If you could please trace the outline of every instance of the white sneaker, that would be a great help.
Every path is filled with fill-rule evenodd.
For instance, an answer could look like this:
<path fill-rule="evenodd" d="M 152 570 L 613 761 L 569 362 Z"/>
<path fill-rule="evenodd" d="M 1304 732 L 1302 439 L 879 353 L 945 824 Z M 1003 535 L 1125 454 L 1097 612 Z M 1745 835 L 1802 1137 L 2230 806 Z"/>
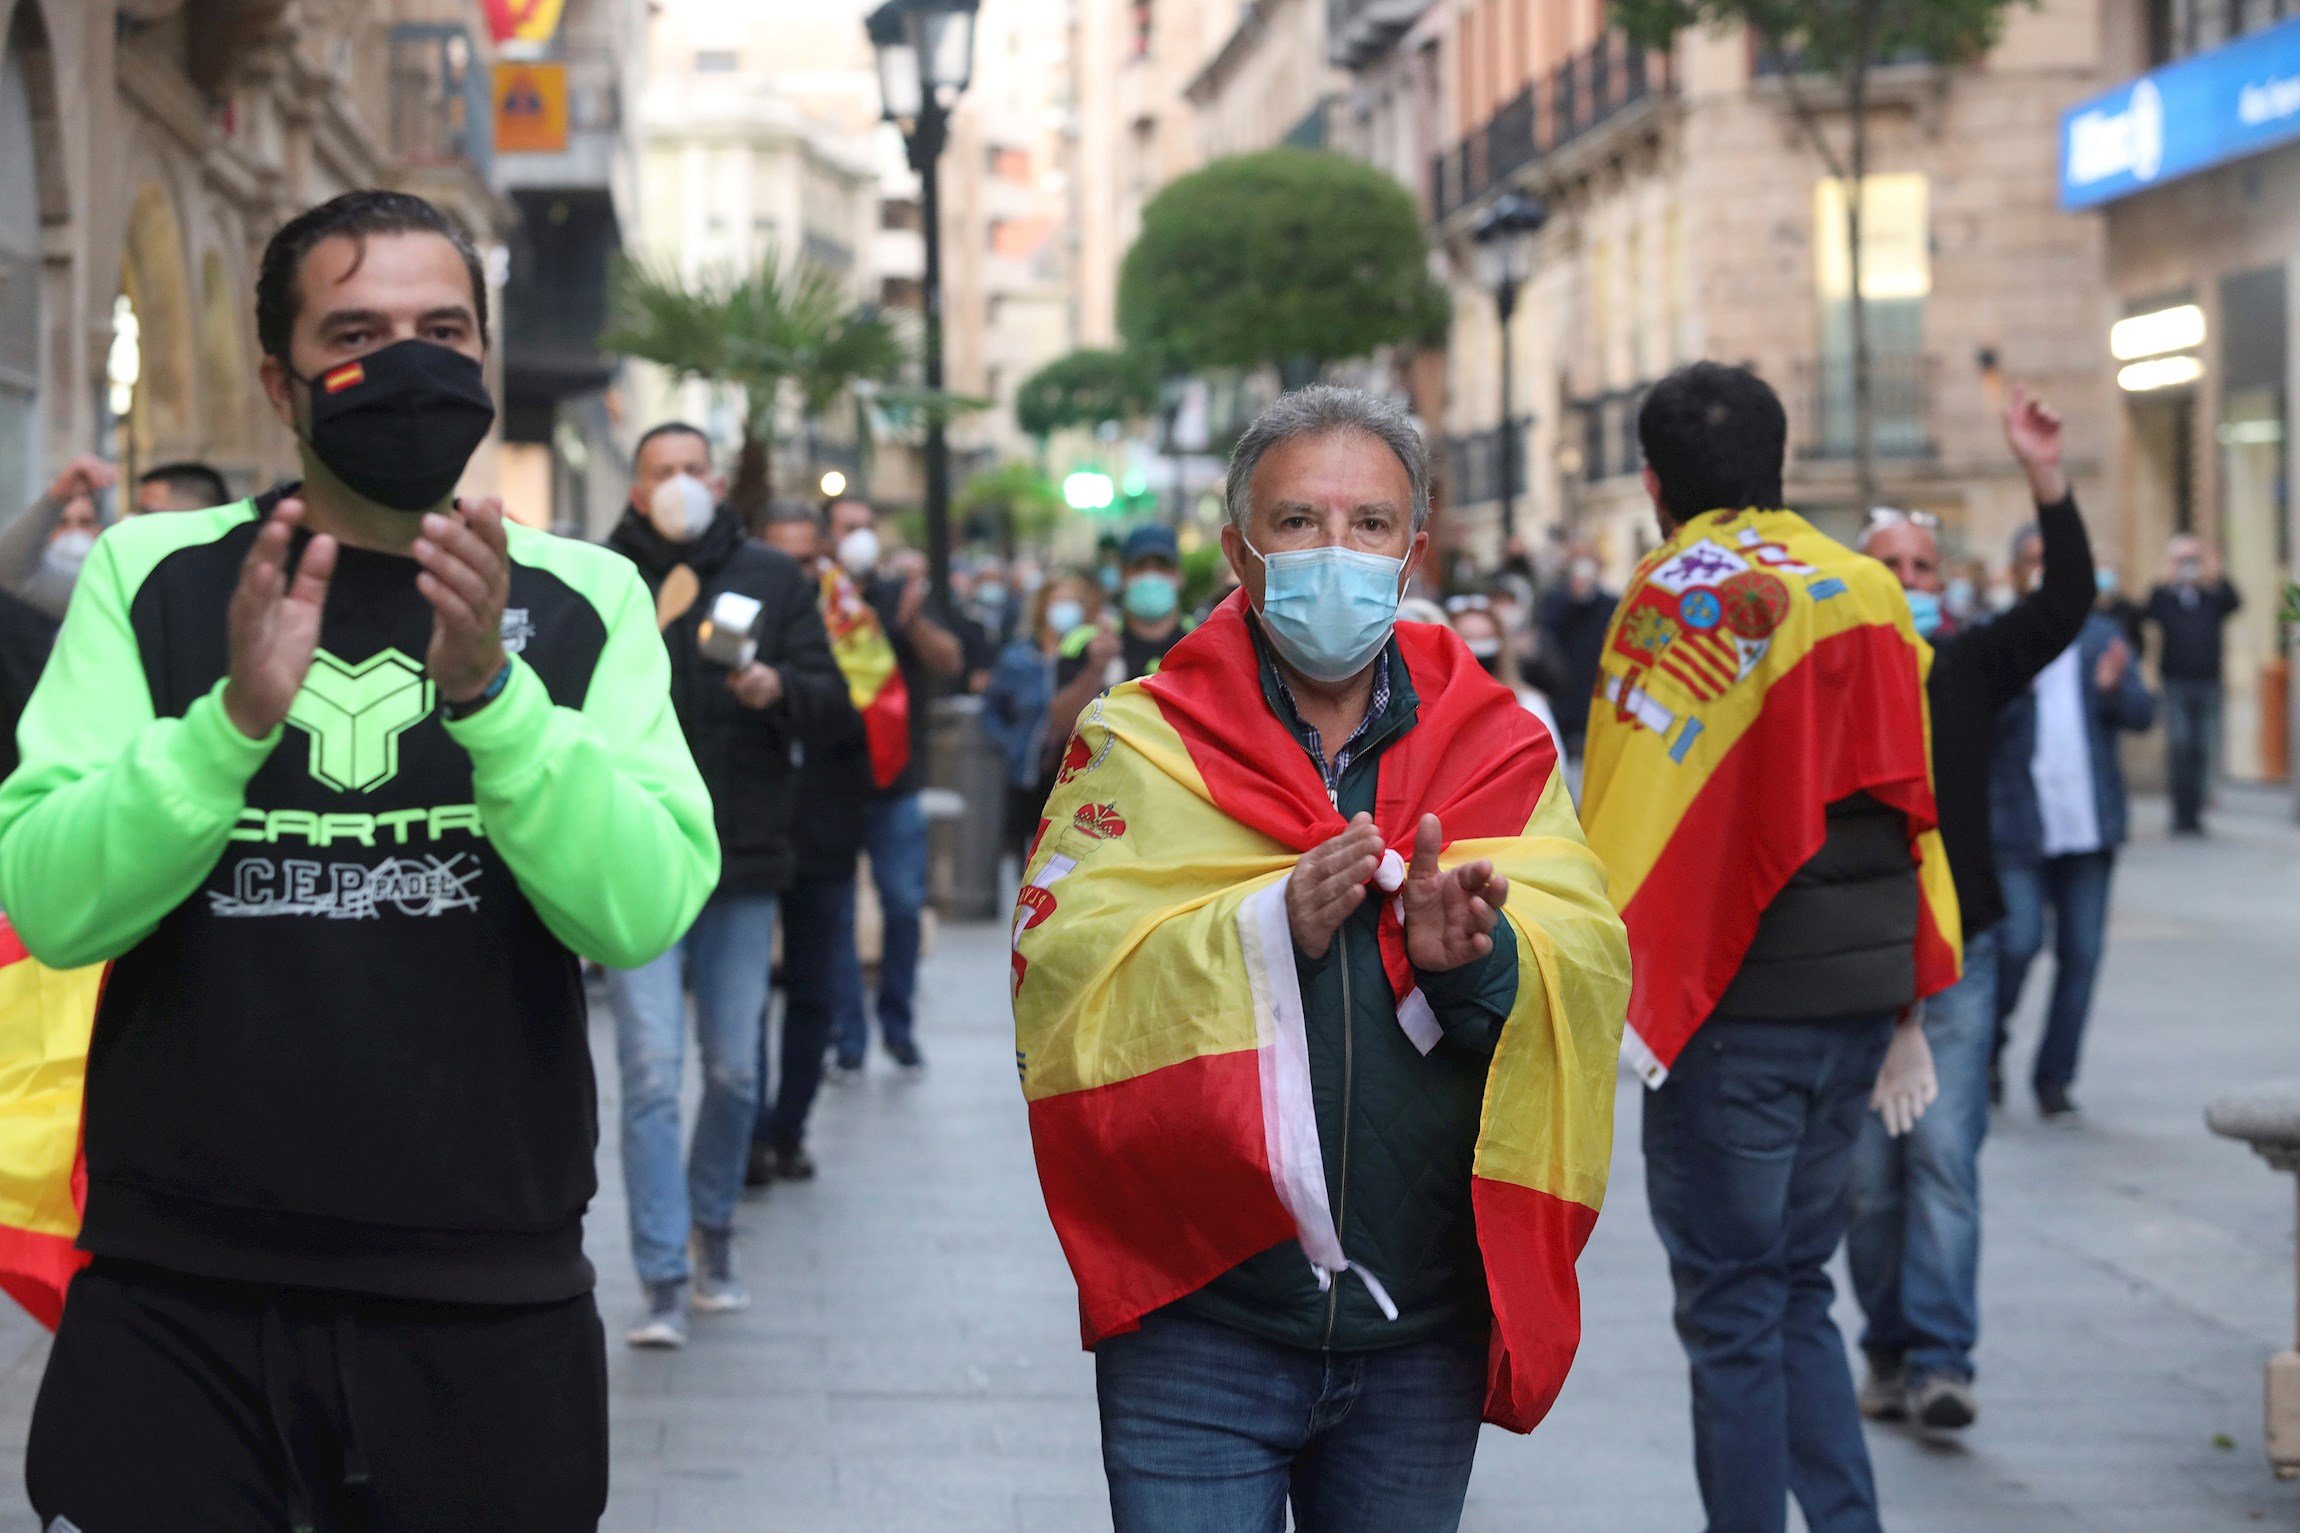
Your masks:
<path fill-rule="evenodd" d="M 736 1271 L 733 1231 L 709 1231 L 698 1226 L 693 1232 L 690 1247 L 690 1259 L 695 1270 L 693 1309 L 703 1313 L 729 1313 L 747 1310 L 753 1304 L 752 1295 L 743 1285 Z"/>
<path fill-rule="evenodd" d="M 630 1347 L 650 1349 L 679 1349 L 687 1343 L 688 1333 L 686 1283 L 674 1282 L 645 1284 L 648 1309 L 641 1321 L 627 1332 L 626 1339 Z"/>

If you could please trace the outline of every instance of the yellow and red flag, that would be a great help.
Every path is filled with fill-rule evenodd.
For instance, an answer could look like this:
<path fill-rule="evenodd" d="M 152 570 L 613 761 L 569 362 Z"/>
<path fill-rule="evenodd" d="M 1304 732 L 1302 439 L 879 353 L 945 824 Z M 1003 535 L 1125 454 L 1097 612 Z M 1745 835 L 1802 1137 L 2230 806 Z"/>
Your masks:
<path fill-rule="evenodd" d="M 1738 972 L 1766 906 L 1824 843 L 1827 805 L 1863 791 L 1905 814 L 1922 893 L 1915 955 L 1919 997 L 1947 988 L 1959 975 L 1962 928 L 1937 823 L 1925 682 L 1932 658 L 1892 574 L 1786 511 L 1745 510 L 1697 516 L 1640 563 L 1609 629 L 1588 736 L 1582 808 L 1590 846 L 1603 858 L 1636 964 L 1625 1049 L 1649 1084 L 1657 1085 Z"/>
<path fill-rule="evenodd" d="M 1084 1340 L 1090 1348 L 1272 1245 L 1296 1238 L 1325 1281 L 1351 1269 L 1332 1218 L 1311 1096 L 1306 1031 L 1285 908 L 1285 882 L 1300 854 L 1345 828 L 1315 766 L 1266 703 L 1242 597 L 1234 596 L 1168 655 L 1158 676 L 1116 688 L 1088 710 L 1058 775 L 1013 921 L 1017 1056 L 1044 1197 L 1079 1287 Z M 1576 1260 L 1599 1212 L 1610 1156 L 1615 1058 L 1629 983 L 1627 944 L 1567 798 L 1550 736 L 1442 627 L 1403 623 L 1396 632 L 1420 704 L 1416 722 L 1382 756 L 1375 820 L 1402 859 L 1423 813 L 1437 813 L 1448 837 L 1445 865 L 1489 857 L 1511 883 L 1506 907 L 1521 959 L 1519 992 L 1490 1068 L 1473 1168 L 1473 1207 L 1494 1313 L 1486 1419 L 1517 1431 L 1532 1430 L 1561 1388 L 1580 1338 Z M 1434 1018 L 1413 982 L 1394 903 L 1383 919 L 1383 950 L 1404 1027 L 1425 1053 L 1437 1041 Z"/>
<path fill-rule="evenodd" d="M 510 42 L 533 44 L 548 44 L 556 34 L 566 0 L 483 0 L 483 7 L 491 37 L 499 44 Z"/>
<path fill-rule="evenodd" d="M 891 785 L 907 766 L 911 753 L 910 715 L 912 703 L 892 645 L 874 608 L 847 572 L 833 564 L 822 575 L 822 608 L 834 656 L 849 687 L 850 699 L 862 717 L 875 785 L 882 789 Z"/>
<path fill-rule="evenodd" d="M 29 956 L 4 917 L 0 917 L 0 1287 L 45 1326 L 55 1328 L 70 1279 L 88 1260 L 75 1246 L 85 1201 L 85 1170 L 81 1155 L 83 1083 L 103 965 L 56 972 Z"/>

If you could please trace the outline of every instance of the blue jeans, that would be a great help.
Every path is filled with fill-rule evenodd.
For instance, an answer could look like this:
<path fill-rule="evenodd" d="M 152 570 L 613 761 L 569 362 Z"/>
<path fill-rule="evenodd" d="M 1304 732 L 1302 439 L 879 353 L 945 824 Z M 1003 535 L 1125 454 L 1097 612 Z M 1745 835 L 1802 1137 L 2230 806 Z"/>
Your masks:
<path fill-rule="evenodd" d="M 1852 1283 L 1867 1321 L 1861 1345 L 1874 1359 L 1905 1363 L 1913 1378 L 1939 1374 L 1970 1379 L 1978 1327 L 1977 1284 L 1981 1229 L 1978 1157 L 1988 1124 L 1988 1077 L 1995 1029 L 1998 932 L 1993 928 L 1965 939 L 1963 978 L 1925 1004 L 1924 1023 L 1940 1093 L 1910 1133 L 1895 1140 L 1874 1111 L 1864 1115 L 1855 1157 L 1846 1245 Z"/>
<path fill-rule="evenodd" d="M 799 880 L 782 895 L 784 1013 L 780 1051 L 780 1083 L 770 1104 L 765 1029 L 761 1033 L 758 1110 L 753 1139 L 795 1149 L 803 1141 L 807 1120 L 822 1079 L 825 1052 L 835 1031 L 841 1036 L 862 1024 L 861 983 L 855 933 L 856 891 L 852 874 L 843 879 Z"/>
<path fill-rule="evenodd" d="M 876 1009 L 882 1040 L 893 1049 L 913 1042 L 915 990 L 927 872 L 927 826 L 918 793 L 874 797 L 867 809 L 864 841 L 881 910 L 883 934 Z M 860 1009 L 840 1020 L 836 1049 L 842 1064 L 860 1065 L 868 1047 L 868 1024 Z"/>
<path fill-rule="evenodd" d="M 2219 750 L 2221 734 L 2222 686 L 2219 682 L 2167 679 L 2164 683 L 2165 719 L 2174 828 L 2186 830 L 2199 830 Z"/>
<path fill-rule="evenodd" d="M 2034 1060 L 2032 1078 L 2034 1085 L 2068 1087 L 2077 1077 L 2080 1051 L 2105 942 L 2114 851 L 2051 856 L 2032 863 L 2000 862 L 1999 877 L 2007 913 L 2002 929 L 1996 1009 L 1998 1020 L 1996 1047 L 2000 1052 L 2009 1039 L 2010 1020 L 2019 1003 L 2029 968 L 2043 947 L 2046 905 L 2052 907 L 2056 968 L 2043 1037 Z"/>
<path fill-rule="evenodd" d="M 1643 1141 L 1651 1215 L 1671 1263 L 1677 1331 L 1690 1360 L 1696 1472 L 1712 1533 L 1783 1533 L 1793 1492 L 1813 1533 L 1879 1533 L 1878 1502 L 1842 1338 L 1830 1315 L 1834 1287 L 1825 1267 L 1843 1233 L 1854 1147 L 1895 1019 L 1889 1015 L 1848 1021 L 1708 1021 L 1690 1041 L 1664 1084 L 1645 1098 Z"/>
<path fill-rule="evenodd" d="M 756 1107 L 760 1022 L 768 987 L 777 898 L 770 895 L 713 895 L 680 945 L 642 968 L 608 973 L 608 996 L 615 1020 L 622 1089 L 622 1152 L 634 1263 L 642 1282 L 684 1281 L 689 1275 L 686 1248 L 690 1227 L 729 1230 L 741 1190 Z M 683 969 L 695 995 L 698 1040 L 706 1079 L 684 1176 L 680 1164 L 680 1084 L 686 1040 Z"/>
<path fill-rule="evenodd" d="M 1476 1448 L 1486 1387 L 1487 1341 L 1484 1334 L 1445 1337 L 1372 1352 L 1338 1353 L 1291 1348 L 1192 1317 L 1153 1313 L 1138 1331 L 1106 1340 L 1094 1350 L 1105 1463 L 1115 1533 L 1284 1533 L 1289 1498 L 1299 1533 L 1451 1533 L 1459 1524 Z"/>

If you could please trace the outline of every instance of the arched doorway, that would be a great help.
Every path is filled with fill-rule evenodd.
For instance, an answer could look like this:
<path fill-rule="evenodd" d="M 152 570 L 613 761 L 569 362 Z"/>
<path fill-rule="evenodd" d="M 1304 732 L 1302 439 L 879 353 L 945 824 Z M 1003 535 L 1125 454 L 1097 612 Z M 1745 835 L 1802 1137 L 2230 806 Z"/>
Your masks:
<path fill-rule="evenodd" d="M 162 456 L 188 455 L 199 450 L 194 381 L 197 372 L 196 309 L 186 267 L 181 227 L 170 199 L 157 181 L 147 181 L 140 189 L 129 218 L 108 372 L 118 458 L 129 477 Z"/>
<path fill-rule="evenodd" d="M 28 47 L 18 45 L 35 27 L 30 4 L 0 36 L 0 515 L 29 502 L 40 464 L 42 273 L 41 215 L 32 90 L 26 65 Z"/>

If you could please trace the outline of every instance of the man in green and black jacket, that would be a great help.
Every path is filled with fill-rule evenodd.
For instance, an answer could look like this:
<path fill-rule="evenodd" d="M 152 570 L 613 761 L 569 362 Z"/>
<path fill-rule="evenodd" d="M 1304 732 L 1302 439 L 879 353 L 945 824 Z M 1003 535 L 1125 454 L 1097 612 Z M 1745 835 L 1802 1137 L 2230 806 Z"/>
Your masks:
<path fill-rule="evenodd" d="M 629 563 L 605 551 L 506 525 L 497 505 L 454 501 L 454 484 L 494 415 L 483 380 L 485 289 L 470 243 L 431 205 L 405 194 L 360 191 L 306 212 L 270 242 L 256 292 L 267 394 L 301 444 L 306 480 L 287 497 L 123 524 L 98 541 L 20 733 L 23 765 L 0 791 L 0 898 L 30 952 L 55 967 L 111 962 L 86 1075 L 86 1269 L 73 1284 L 31 1427 L 26 1479 L 42 1519 L 89 1530 L 174 1527 L 567 1529 L 594 1526 L 606 1500 L 604 1356 L 581 1220 L 594 1188 L 595 1100 L 578 955 L 632 967 L 674 943 L 718 877 L 711 806 L 673 716 L 652 601 Z"/>

